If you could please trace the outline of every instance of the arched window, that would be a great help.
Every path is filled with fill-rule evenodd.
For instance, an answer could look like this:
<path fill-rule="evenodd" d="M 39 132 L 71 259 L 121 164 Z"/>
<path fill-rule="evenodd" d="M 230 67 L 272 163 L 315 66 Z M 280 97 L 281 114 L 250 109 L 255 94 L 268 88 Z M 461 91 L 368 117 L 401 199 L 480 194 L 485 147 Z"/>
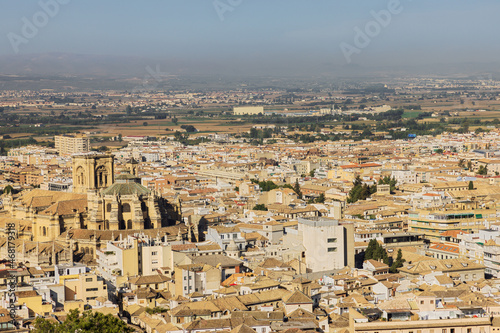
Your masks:
<path fill-rule="evenodd" d="M 112 203 L 108 203 L 106 206 L 106 212 L 111 212 L 112 205 L 110 204 Z"/>
<path fill-rule="evenodd" d="M 104 187 L 108 185 L 108 171 L 106 167 L 104 166 L 99 166 L 96 170 L 96 174 L 95 172 L 96 178 L 96 183 L 97 187 Z"/>
<path fill-rule="evenodd" d="M 42 231 L 43 229 L 43 236 L 46 236 L 46 228 L 44 225 Z"/>
<path fill-rule="evenodd" d="M 84 168 L 80 166 L 80 167 L 77 168 L 76 175 L 76 183 L 79 185 L 84 185 L 85 183 L 84 172 Z"/>
<path fill-rule="evenodd" d="M 131 209 L 129 204 L 128 203 L 124 203 L 122 206 L 122 212 L 125 213 L 131 212 Z"/>
<path fill-rule="evenodd" d="M 127 229 L 132 229 L 132 220 L 129 219 L 127 222 Z"/>

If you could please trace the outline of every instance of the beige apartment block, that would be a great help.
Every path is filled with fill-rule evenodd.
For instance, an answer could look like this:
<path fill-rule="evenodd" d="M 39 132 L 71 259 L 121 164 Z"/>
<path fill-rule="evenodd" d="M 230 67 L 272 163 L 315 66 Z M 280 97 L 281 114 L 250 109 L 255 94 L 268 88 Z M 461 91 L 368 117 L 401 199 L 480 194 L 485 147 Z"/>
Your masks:
<path fill-rule="evenodd" d="M 256 115 L 260 114 L 264 115 L 264 108 L 261 106 L 253 106 L 249 107 L 233 107 L 234 115 Z"/>
<path fill-rule="evenodd" d="M 90 142 L 89 138 L 85 135 L 61 135 L 59 136 L 55 136 L 55 147 L 59 154 L 62 155 L 70 154 L 83 153 L 90 151 Z"/>
<path fill-rule="evenodd" d="M 298 218 L 298 232 L 299 236 L 302 240 L 302 244 L 305 249 L 305 259 L 308 270 L 315 272 L 340 269 L 346 266 L 354 267 L 354 228 L 352 224 L 341 224 L 336 220 L 320 217 L 314 218 Z"/>
<path fill-rule="evenodd" d="M 77 300 L 81 300 L 87 304 L 95 305 L 95 300 L 99 297 L 107 298 L 108 296 L 107 287 L 103 279 L 92 273 L 87 273 L 76 276 L 71 275 L 69 276 L 60 277 L 60 283 L 64 285 L 65 289 L 65 300 L 70 301 Z"/>

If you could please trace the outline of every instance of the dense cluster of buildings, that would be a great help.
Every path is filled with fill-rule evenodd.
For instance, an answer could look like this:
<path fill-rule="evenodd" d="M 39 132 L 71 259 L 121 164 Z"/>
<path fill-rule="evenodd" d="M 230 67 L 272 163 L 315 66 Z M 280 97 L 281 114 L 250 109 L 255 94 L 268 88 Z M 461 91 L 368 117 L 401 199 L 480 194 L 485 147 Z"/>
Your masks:
<path fill-rule="evenodd" d="M 15 307 L 18 323 L 27 327 L 38 315 L 61 321 L 72 308 L 113 314 L 148 332 L 384 332 L 494 332 L 500 330 L 500 222 L 500 132 L 452 134 L 408 140 L 324 142 L 298 145 L 281 138 L 265 146 L 253 146 L 229 137 L 226 144 L 210 142 L 188 147 L 174 141 L 135 140 L 108 155 L 68 147 L 78 138 L 60 137 L 55 149 L 32 146 L 9 150 L 9 156 L 0 157 L 0 186 L 3 190 L 0 214 L 0 255 L 6 259 L 9 252 L 8 231 L 15 227 L 15 271 L 6 260 L 0 264 L 0 312 Z M 366 199 L 353 202 L 353 183 L 370 191 Z M 17 280 L 15 305 L 10 304 L 8 279 L 13 275 Z"/>

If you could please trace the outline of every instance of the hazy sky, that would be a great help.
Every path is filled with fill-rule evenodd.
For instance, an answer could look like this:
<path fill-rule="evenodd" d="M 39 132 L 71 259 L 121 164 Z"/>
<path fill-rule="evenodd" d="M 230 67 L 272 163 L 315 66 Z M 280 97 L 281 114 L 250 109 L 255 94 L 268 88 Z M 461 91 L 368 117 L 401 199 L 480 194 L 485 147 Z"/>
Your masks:
<path fill-rule="evenodd" d="M 287 66 L 309 63 L 345 65 L 349 62 L 341 50 L 340 44 L 356 47 L 357 52 L 351 54 L 350 60 L 357 65 L 406 65 L 451 62 L 497 62 L 500 48 L 498 31 L 500 31 L 500 0 L 400 0 L 397 14 L 392 14 L 389 23 L 374 32 L 368 45 L 355 46 L 355 27 L 365 30 L 367 24 L 375 22 L 371 12 L 385 10 L 396 0 L 199 0 L 64 0 L 57 13 L 44 24 L 41 4 L 62 0 L 2 0 L 0 15 L 0 55 L 16 55 L 11 39 L 16 38 L 19 54 L 45 53 L 54 52 L 100 55 L 114 55 L 199 60 L 238 63 L 254 62 Z M 26 20 L 33 24 L 34 16 L 42 22 L 36 33 L 26 35 L 23 30 Z"/>

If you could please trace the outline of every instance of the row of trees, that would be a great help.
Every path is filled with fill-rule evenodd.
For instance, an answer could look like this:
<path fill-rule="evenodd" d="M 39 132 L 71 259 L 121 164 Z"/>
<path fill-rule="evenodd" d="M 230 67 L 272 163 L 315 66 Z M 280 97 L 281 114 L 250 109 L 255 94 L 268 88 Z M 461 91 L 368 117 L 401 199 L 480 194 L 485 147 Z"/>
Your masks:
<path fill-rule="evenodd" d="M 382 262 L 390 267 L 390 273 L 398 273 L 398 268 L 403 267 L 405 260 L 402 256 L 402 252 L 399 248 L 397 255 L 396 260 L 392 260 L 388 255 L 386 250 L 379 244 L 377 240 L 371 239 L 369 243 L 364 255 L 364 260 L 368 260 L 372 259 L 378 261 L 382 260 Z"/>
<path fill-rule="evenodd" d="M 92 333 L 126 333 L 135 331 L 124 322 L 110 314 L 105 315 L 99 312 L 85 311 L 80 315 L 79 309 L 70 310 L 70 312 L 63 323 L 59 323 L 39 317 L 34 320 L 34 332 L 45 333 L 65 333 L 69 332 Z"/>
<path fill-rule="evenodd" d="M 396 188 L 397 181 L 396 180 L 394 177 L 392 178 L 388 176 L 384 176 L 386 177 L 379 179 L 379 180 L 378 184 L 383 185 L 390 185 L 390 190 L 391 194 L 393 194 Z"/>
<path fill-rule="evenodd" d="M 355 178 L 354 183 L 354 185 L 351 189 L 348 195 L 347 202 L 348 203 L 353 203 L 358 201 L 359 200 L 365 200 L 371 196 L 371 195 L 377 191 L 377 187 L 376 185 L 368 186 L 369 185 L 363 183 L 359 175 Z"/>

